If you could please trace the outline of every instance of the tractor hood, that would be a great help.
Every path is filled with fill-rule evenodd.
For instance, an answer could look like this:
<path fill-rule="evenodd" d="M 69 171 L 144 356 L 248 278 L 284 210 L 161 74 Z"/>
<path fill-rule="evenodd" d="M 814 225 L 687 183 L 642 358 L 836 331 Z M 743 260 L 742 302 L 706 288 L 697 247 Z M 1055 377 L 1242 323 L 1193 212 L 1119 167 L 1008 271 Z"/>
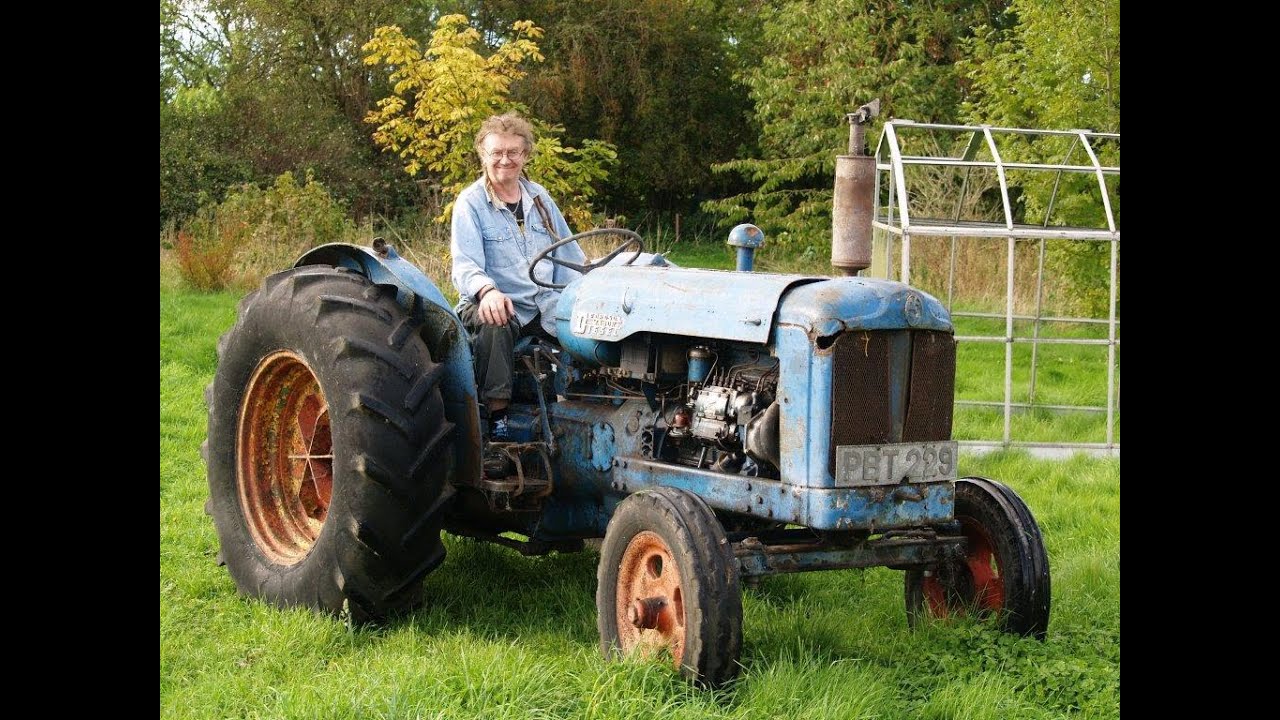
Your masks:
<path fill-rule="evenodd" d="M 814 340 L 850 330 L 903 329 L 953 330 L 948 312 L 934 297 L 898 282 L 862 277 L 837 278 L 649 266 L 605 266 L 575 280 L 563 291 L 556 308 L 557 336 L 562 347 L 589 365 L 617 366 L 620 355 L 620 342 L 639 332 L 766 344 L 771 342 L 774 326 L 797 326 Z"/>
<path fill-rule="evenodd" d="M 790 287 L 823 281 L 820 277 L 665 267 L 605 266 L 575 280 L 562 293 L 556 309 L 557 334 L 562 345 L 569 346 L 574 339 L 616 342 L 640 332 L 764 343 L 768 341 L 779 299 Z"/>
<path fill-rule="evenodd" d="M 953 329 L 948 311 L 937 299 L 926 293 L 899 282 L 873 278 L 844 277 L 832 278 L 798 287 L 787 293 L 779 306 L 776 320 L 779 326 L 798 326 L 812 338 L 832 336 L 848 330 L 918 329 L 948 331 Z"/>

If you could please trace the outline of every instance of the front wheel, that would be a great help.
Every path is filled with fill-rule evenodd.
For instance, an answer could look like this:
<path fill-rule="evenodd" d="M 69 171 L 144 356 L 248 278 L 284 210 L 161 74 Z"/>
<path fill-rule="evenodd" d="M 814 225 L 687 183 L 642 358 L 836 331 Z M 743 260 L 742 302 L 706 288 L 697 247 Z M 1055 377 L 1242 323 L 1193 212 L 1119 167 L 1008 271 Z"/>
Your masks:
<path fill-rule="evenodd" d="M 1028 507 L 1014 491 L 999 482 L 979 477 L 966 477 L 955 483 L 955 517 L 967 542 L 966 555 L 938 563 L 923 570 L 910 570 L 905 573 L 905 597 L 908 622 L 913 625 L 924 615 L 942 618 L 967 614 L 994 618 L 1003 631 L 1044 639 L 1050 617 L 1050 576 L 1047 556 L 1040 531 Z"/>
<path fill-rule="evenodd" d="M 205 397 L 210 411 L 205 451 L 212 514 L 225 563 L 239 591 L 282 607 L 300 605 L 337 613 L 346 608 L 357 621 L 377 620 L 418 603 L 424 576 L 444 559 L 440 528 L 444 507 L 453 491 L 449 484 L 451 424 L 445 419 L 439 385 L 441 374 L 417 330 L 420 324 L 396 302 L 395 287 L 375 285 L 359 273 L 325 266 L 305 266 L 273 275 L 241 303 L 236 323 L 219 342 L 219 366 Z"/>
<path fill-rule="evenodd" d="M 598 570 L 597 609 L 602 651 L 607 658 L 633 654 L 644 656 L 668 655 L 684 676 L 705 686 L 718 687 L 736 676 L 742 636 L 742 609 L 737 564 L 731 547 L 711 508 L 698 496 L 680 489 L 660 487 L 630 495 L 620 503 L 606 530 Z"/>

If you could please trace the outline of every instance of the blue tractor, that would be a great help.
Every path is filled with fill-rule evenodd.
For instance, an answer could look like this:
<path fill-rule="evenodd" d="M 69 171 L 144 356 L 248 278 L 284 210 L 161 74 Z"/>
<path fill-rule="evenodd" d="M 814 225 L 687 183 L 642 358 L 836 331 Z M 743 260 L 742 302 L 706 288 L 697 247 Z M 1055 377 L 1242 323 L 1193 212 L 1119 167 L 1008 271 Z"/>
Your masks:
<path fill-rule="evenodd" d="M 516 346 L 517 383 L 508 418 L 511 442 L 485 443 L 467 334 L 440 290 L 385 243 L 319 246 L 243 300 L 234 325 L 220 341 L 217 373 L 206 394 L 210 414 L 205 455 L 220 557 L 241 592 L 281 606 L 303 605 L 372 622 L 423 603 L 423 579 L 445 559 L 441 530 L 511 546 L 527 555 L 582 550 L 586 540 L 600 538 L 597 601 L 601 649 L 607 656 L 660 651 L 693 681 L 715 687 L 735 677 L 742 636 L 741 584 L 777 573 L 883 566 L 904 570 L 907 619 L 972 613 L 990 618 L 1006 631 L 1043 639 L 1050 616 L 1049 569 L 1040 531 L 1029 509 L 1011 489 L 991 479 L 959 476 L 957 444 L 951 438 L 956 343 L 948 312 L 935 298 L 900 283 L 854 275 L 869 262 L 865 157 L 851 149 L 836 169 L 836 277 L 751 273 L 751 253 L 764 239 L 754 226 L 738 226 L 729 240 L 739 251 L 738 272 L 680 268 L 641 251 L 638 235 L 616 230 L 632 254 L 594 265 L 564 288 L 556 313 L 559 345 L 531 340 Z M 531 262 L 556 261 L 552 247 Z"/>

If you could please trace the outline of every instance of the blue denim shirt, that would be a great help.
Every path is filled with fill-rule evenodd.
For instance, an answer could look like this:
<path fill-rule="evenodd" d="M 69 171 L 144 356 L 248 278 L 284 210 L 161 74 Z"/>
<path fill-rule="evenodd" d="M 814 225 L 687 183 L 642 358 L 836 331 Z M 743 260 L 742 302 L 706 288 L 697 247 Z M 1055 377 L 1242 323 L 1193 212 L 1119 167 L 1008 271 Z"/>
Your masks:
<path fill-rule="evenodd" d="M 524 228 L 518 227 L 514 214 L 493 193 L 483 177 L 461 192 L 452 211 L 451 249 L 452 259 L 452 281 L 460 296 L 459 305 L 477 302 L 476 293 L 490 284 L 512 299 L 520 325 L 528 324 L 539 311 L 543 329 L 555 335 L 554 310 L 561 291 L 537 286 L 528 277 L 529 260 L 554 241 L 532 199 L 540 196 L 550 216 L 556 238 L 562 239 L 572 234 L 558 206 L 541 185 L 521 177 Z M 579 272 L 543 260 L 534 271 L 540 280 L 564 284 L 577 277 Z M 555 251 L 555 257 L 580 264 L 586 261 L 585 253 L 575 241 Z"/>

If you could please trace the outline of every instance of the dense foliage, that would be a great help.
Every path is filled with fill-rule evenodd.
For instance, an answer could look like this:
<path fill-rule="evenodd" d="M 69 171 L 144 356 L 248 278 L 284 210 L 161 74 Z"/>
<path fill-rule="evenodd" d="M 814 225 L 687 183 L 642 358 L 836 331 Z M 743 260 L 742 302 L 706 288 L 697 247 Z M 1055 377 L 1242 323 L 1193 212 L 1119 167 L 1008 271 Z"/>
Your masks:
<path fill-rule="evenodd" d="M 396 26 L 379 28 L 366 47 L 366 63 L 389 67 L 394 93 L 377 101 L 377 109 L 369 114 L 367 121 L 378 126 L 373 139 L 379 146 L 398 154 L 410 176 L 425 171 L 440 179 L 445 196 L 453 198 L 480 174 L 480 164 L 474 149 L 474 137 L 483 119 L 511 108 L 526 110 L 509 99 L 511 84 L 524 77 L 523 62 L 543 59 L 536 41 L 543 31 L 528 21 L 518 21 L 511 27 L 511 36 L 486 57 L 477 50 L 482 35 L 461 14 L 442 17 L 426 51 L 419 52 L 417 43 Z M 529 176 L 545 186 L 562 207 L 570 224 L 583 231 L 591 226 L 590 202 L 596 181 L 604 179 L 616 153 L 611 145 L 592 140 L 583 141 L 581 149 L 561 145 L 558 135 L 561 130 L 534 117 L 532 121 L 539 137 L 537 149 L 528 167 Z M 443 207 L 438 220 L 446 221 L 452 201 Z"/>
<path fill-rule="evenodd" d="M 515 108 L 531 116 L 540 132 L 540 152 L 528 168 L 569 210 L 571 223 L 582 229 L 606 216 L 663 217 L 683 212 L 686 230 L 710 213 L 725 226 L 748 220 L 766 229 L 775 252 L 819 257 L 828 252 L 832 169 L 849 136 L 844 114 L 874 98 L 882 99 L 882 116 L 866 133 L 873 143 L 885 118 L 1119 131 L 1119 0 L 945 0 L 933 3 L 825 0 L 725 2 L 721 0 L 424 0 L 301 0 L 284 4 L 262 0 L 160 0 L 160 226 L 180 230 L 245 182 L 265 187 L 284 172 L 311 173 L 357 223 L 369 217 L 443 216 L 457 189 L 480 171 L 470 141 L 484 115 Z M 1101 193 L 1089 175 L 1068 176 L 1052 203 L 1052 182 L 1030 179 L 1013 188 L 1018 219 L 1053 224 L 1103 225 Z M 1104 313 L 1110 254 L 1104 243 L 1055 246 L 1048 257 L 1054 273 L 1073 283 L 1081 312 Z M 1059 160 L 1065 149 L 1047 142 L 1021 148 L 1027 159 Z M 1103 163 L 1119 164 L 1119 142 L 1096 149 Z M 1118 228 L 1118 176 L 1109 191 Z M 1071 161 L 1086 162 L 1078 148 Z"/>

